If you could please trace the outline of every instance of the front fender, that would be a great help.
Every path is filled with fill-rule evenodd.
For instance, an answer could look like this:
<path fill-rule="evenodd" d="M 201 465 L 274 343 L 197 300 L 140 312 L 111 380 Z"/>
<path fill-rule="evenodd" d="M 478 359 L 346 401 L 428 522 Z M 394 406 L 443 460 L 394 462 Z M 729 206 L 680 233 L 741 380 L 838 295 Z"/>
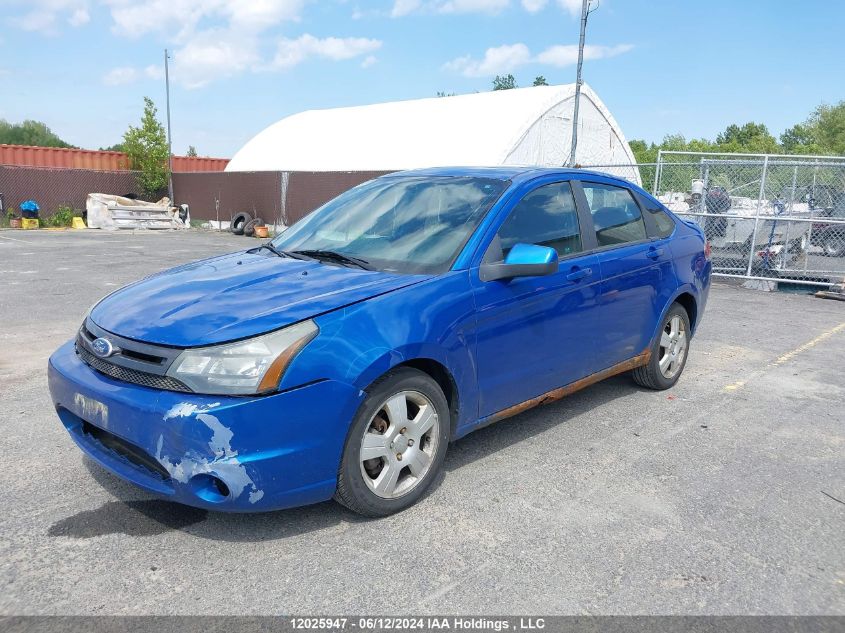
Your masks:
<path fill-rule="evenodd" d="M 349 306 L 314 318 L 321 332 L 294 360 L 282 380 L 281 388 L 285 389 L 319 380 L 330 379 L 350 384 L 363 392 L 374 381 L 396 366 L 412 360 L 433 360 L 445 367 L 457 387 L 459 400 L 458 425 L 477 418 L 477 387 L 473 351 L 475 347 L 475 311 L 467 271 L 453 271 L 432 279 Z"/>

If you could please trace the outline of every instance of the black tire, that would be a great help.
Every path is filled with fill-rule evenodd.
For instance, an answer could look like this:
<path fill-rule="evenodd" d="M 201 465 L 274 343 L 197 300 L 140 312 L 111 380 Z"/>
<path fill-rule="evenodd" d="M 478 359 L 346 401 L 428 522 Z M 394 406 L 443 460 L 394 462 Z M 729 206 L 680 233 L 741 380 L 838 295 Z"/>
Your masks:
<path fill-rule="evenodd" d="M 231 225 L 231 232 L 236 235 L 243 235 L 245 226 L 252 218 L 250 214 L 242 212 L 235 215 L 232 220 Z"/>
<path fill-rule="evenodd" d="M 691 331 L 688 315 L 684 307 L 677 303 L 673 303 L 663 319 L 662 326 L 652 344 L 650 358 L 648 363 L 633 370 L 632 375 L 635 382 L 643 387 L 655 390 L 666 390 L 675 385 L 683 372 L 689 355 L 690 335 Z M 686 338 L 686 347 L 678 369 L 671 377 L 665 376 L 659 365 L 661 356 L 661 337 L 674 317 L 679 317 L 682 321 Z"/>
<path fill-rule="evenodd" d="M 246 223 L 243 227 L 243 235 L 249 237 L 253 237 L 255 233 L 255 226 L 264 226 L 264 221 L 259 217 L 251 220 Z"/>
<path fill-rule="evenodd" d="M 338 474 L 338 482 L 335 500 L 355 512 L 368 517 L 382 517 L 401 511 L 417 502 L 425 493 L 440 472 L 447 452 L 450 430 L 450 409 L 441 388 L 429 375 L 415 369 L 403 367 L 389 372 L 372 384 L 367 391 L 367 396 L 355 416 L 347 436 Z M 364 479 L 366 475 L 360 459 L 363 438 L 386 402 L 392 397 L 403 392 L 416 392 L 423 395 L 433 406 L 438 418 L 430 432 L 436 435 L 436 445 L 427 470 L 408 492 L 394 498 L 384 498 L 376 494 Z M 406 477 L 412 473 L 408 469 Z M 403 465 L 400 472 L 405 472 Z"/>

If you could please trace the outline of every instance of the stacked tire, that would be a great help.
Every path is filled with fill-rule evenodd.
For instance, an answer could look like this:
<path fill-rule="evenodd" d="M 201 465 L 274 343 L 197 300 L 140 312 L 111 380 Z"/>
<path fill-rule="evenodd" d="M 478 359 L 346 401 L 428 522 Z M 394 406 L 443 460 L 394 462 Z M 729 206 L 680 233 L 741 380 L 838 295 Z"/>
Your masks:
<path fill-rule="evenodd" d="M 231 232 L 236 235 L 241 235 L 249 237 L 253 237 L 255 234 L 255 227 L 266 225 L 263 219 L 259 217 L 253 218 L 249 213 L 241 212 L 234 216 L 231 223 Z"/>
<path fill-rule="evenodd" d="M 246 224 L 252 221 L 251 215 L 245 212 L 241 212 L 234 216 L 231 222 L 231 232 L 236 235 L 244 235 Z"/>

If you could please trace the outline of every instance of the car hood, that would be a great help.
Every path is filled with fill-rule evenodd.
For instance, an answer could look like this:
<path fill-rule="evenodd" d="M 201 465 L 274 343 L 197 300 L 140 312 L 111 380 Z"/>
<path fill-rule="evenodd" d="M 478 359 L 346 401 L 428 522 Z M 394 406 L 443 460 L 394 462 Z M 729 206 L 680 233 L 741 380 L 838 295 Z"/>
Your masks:
<path fill-rule="evenodd" d="M 267 255 L 240 252 L 200 261 L 162 272 L 134 283 L 108 296 L 95 306 L 90 317 L 101 328 L 120 336 L 149 343 L 180 347 L 205 346 L 257 335 L 425 280 L 428 276 L 398 274 L 370 271 Z"/>

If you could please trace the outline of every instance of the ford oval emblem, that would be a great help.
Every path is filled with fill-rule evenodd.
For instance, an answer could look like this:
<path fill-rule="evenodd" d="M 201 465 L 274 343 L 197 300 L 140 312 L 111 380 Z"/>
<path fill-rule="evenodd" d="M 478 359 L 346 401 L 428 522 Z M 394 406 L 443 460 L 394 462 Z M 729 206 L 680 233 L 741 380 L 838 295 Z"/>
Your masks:
<path fill-rule="evenodd" d="M 102 338 L 96 338 L 91 344 L 91 348 L 95 355 L 101 358 L 107 358 L 114 353 L 114 348 L 112 344 L 108 339 Z"/>

